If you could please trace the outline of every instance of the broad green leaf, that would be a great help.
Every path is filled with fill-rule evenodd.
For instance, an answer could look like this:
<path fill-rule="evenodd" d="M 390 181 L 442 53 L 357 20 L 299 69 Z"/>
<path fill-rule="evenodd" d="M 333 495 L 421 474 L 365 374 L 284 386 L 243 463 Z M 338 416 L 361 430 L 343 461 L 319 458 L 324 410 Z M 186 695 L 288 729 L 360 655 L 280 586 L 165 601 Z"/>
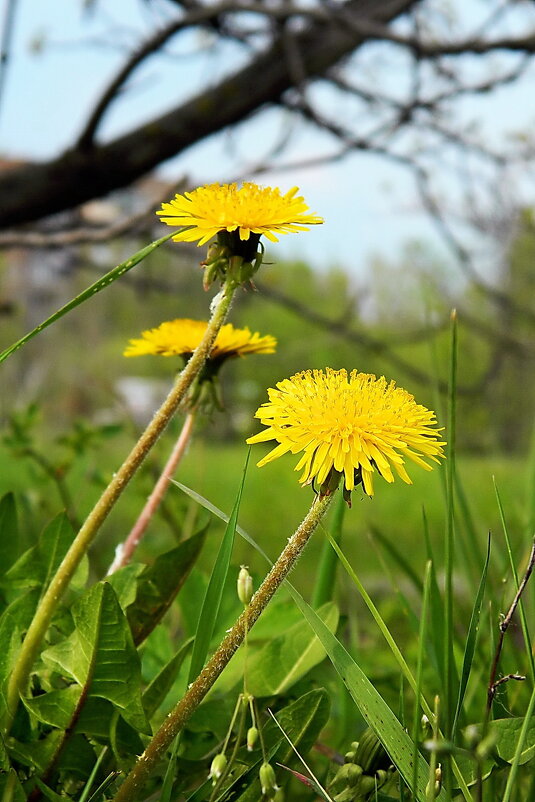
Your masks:
<path fill-rule="evenodd" d="M 66 740 L 65 746 L 60 755 L 58 767 L 62 772 L 77 775 L 79 779 L 85 780 L 91 771 L 96 759 L 96 755 L 94 750 L 87 738 L 80 734 L 76 733 Z"/>
<path fill-rule="evenodd" d="M 141 676 L 139 657 L 135 648 L 128 623 L 110 583 L 102 582 L 89 589 L 72 607 L 75 630 L 68 638 L 42 653 L 42 658 L 52 668 L 76 680 L 88 696 L 104 698 L 112 702 L 118 711 L 131 726 L 144 733 L 151 733 L 142 705 L 140 688 Z"/>
<path fill-rule="evenodd" d="M 236 706 L 236 696 L 228 694 L 223 697 L 209 699 L 199 706 L 188 721 L 187 726 L 188 735 L 192 733 L 198 733 L 203 735 L 203 741 L 206 741 L 207 734 L 214 735 L 216 740 L 222 742 L 228 730 L 229 724 Z M 201 750 L 200 754 L 196 754 L 188 745 L 187 754 L 188 759 L 196 760 L 206 753 L 206 746 L 201 746 Z"/>
<path fill-rule="evenodd" d="M 492 720 L 490 726 L 496 738 L 495 749 L 494 753 L 498 759 L 510 765 L 513 761 L 520 734 L 525 721 L 524 717 Z M 468 784 L 473 786 L 477 781 L 478 775 L 476 762 L 467 755 L 458 754 L 457 761 Z M 519 765 L 525 764 L 535 756 L 535 720 L 528 727 L 524 744 L 519 760 Z M 489 758 L 484 760 L 482 768 L 482 776 L 485 780 L 496 767 L 496 761 Z M 475 726 L 481 733 L 481 724 Z"/>
<path fill-rule="evenodd" d="M 117 752 L 121 755 L 130 756 L 142 753 L 144 746 L 136 731 L 120 716 L 115 727 L 116 712 L 114 706 L 105 699 L 95 697 L 87 699 L 81 711 L 80 716 L 76 724 L 76 732 L 85 734 L 100 743 L 111 744 L 111 728 L 115 729 L 115 737 L 114 744 Z"/>
<path fill-rule="evenodd" d="M 474 655 L 475 651 L 480 619 L 481 610 L 486 583 L 486 580 L 490 557 L 490 536 L 489 536 L 487 552 L 486 558 L 483 570 L 471 615 L 464 653 L 459 690 L 455 714 L 453 722 L 452 732 L 454 736 L 461 712 L 467 685 L 469 679 Z"/>
<path fill-rule="evenodd" d="M 46 526 L 39 538 L 37 544 L 24 553 L 6 573 L 1 584 L 16 588 L 29 588 L 36 587 L 45 588 L 56 571 L 68 550 L 73 539 L 73 529 L 65 514 L 61 513 Z"/>
<path fill-rule="evenodd" d="M 72 685 L 65 688 L 48 692 L 32 698 L 23 698 L 23 702 L 27 710 L 41 722 L 59 729 L 66 730 L 71 724 L 72 717 L 78 703 L 82 694 L 82 687 L 78 685 Z"/>
<path fill-rule="evenodd" d="M 291 627 L 302 620 L 302 616 L 291 599 L 287 598 L 283 598 L 275 596 L 265 609 L 248 636 L 249 642 L 268 640 L 279 636 L 281 632 L 285 632 Z"/>
<path fill-rule="evenodd" d="M 335 668 L 340 675 L 362 715 L 381 741 L 392 761 L 410 788 L 413 777 L 413 742 L 390 708 L 382 698 L 354 660 L 337 638 L 329 630 L 314 610 L 309 606 L 295 589 L 291 587 L 291 593 L 296 603 L 313 630 L 318 636 Z M 429 766 L 422 756 L 418 756 L 416 796 L 419 802 L 425 802 L 426 796 L 425 790 L 429 777 Z M 443 789 L 435 798 L 441 802 L 445 799 L 445 793 Z"/>
<path fill-rule="evenodd" d="M 106 581 L 112 585 L 122 609 L 126 612 L 129 606 L 135 603 L 138 590 L 138 580 L 140 576 L 147 568 L 146 564 L 132 562 L 120 568 L 112 574 L 106 577 Z"/>
<path fill-rule="evenodd" d="M 175 654 L 163 667 L 150 683 L 147 687 L 142 696 L 143 706 L 147 716 L 150 719 L 161 705 L 172 686 L 177 676 L 181 666 L 191 647 L 193 639 L 188 639 L 178 650 Z"/>
<path fill-rule="evenodd" d="M 15 498 L 13 493 L 6 493 L 0 501 L 0 575 L 4 575 L 17 559 L 19 546 L 19 536 L 16 503 Z"/>
<path fill-rule="evenodd" d="M 206 526 L 202 531 L 194 535 L 169 552 L 159 555 L 153 565 L 146 567 L 137 579 L 137 589 L 136 600 L 127 608 L 127 615 L 135 645 L 138 645 L 145 640 L 162 618 L 180 590 L 199 555 L 204 542 Z"/>
<path fill-rule="evenodd" d="M 114 268 L 69 302 L 62 307 L 31 331 L 12 345 L 0 353 L 0 363 L 6 359 L 39 333 L 69 312 L 108 286 L 138 264 L 158 247 L 170 239 L 177 232 L 173 231 L 143 248 L 128 259 Z"/>
<path fill-rule="evenodd" d="M 219 548 L 203 602 L 196 632 L 188 678 L 188 683 L 195 679 L 204 666 L 219 612 L 231 556 L 241 500 L 248 464 L 250 451 L 249 450 L 246 460 L 240 484 L 235 501 L 234 506 Z"/>
<path fill-rule="evenodd" d="M 10 604 L 4 611 L 0 617 L 0 716 L 3 715 L 6 702 L 4 692 L 7 680 L 11 673 L 19 652 L 22 635 L 27 629 L 32 619 L 36 609 L 40 593 L 39 589 L 34 589 L 25 593 Z"/>
<path fill-rule="evenodd" d="M 271 640 L 262 648 L 254 653 L 247 661 L 247 690 L 256 697 L 286 694 L 289 688 L 317 664 L 325 658 L 325 650 L 317 636 L 311 632 L 309 624 L 301 620 L 279 637 Z M 335 632 L 338 624 L 339 614 L 336 605 L 331 602 L 318 609 L 318 614 L 329 630 Z"/>
<path fill-rule="evenodd" d="M 524 723 L 524 717 L 511 718 L 495 720 L 492 722 L 491 727 L 497 739 L 495 747 L 497 753 L 500 758 L 510 764 L 514 757 L 519 735 Z M 521 765 L 527 763 L 535 754 L 535 720 L 530 723 L 524 745 L 519 764 Z"/>
<path fill-rule="evenodd" d="M 12 758 L 26 766 L 35 767 L 39 773 L 43 773 L 49 765 L 53 758 L 63 738 L 64 733 L 59 730 L 53 730 L 44 737 L 37 741 L 25 742 L 20 742 L 13 738 L 10 738 L 9 745 L 9 752 Z"/>

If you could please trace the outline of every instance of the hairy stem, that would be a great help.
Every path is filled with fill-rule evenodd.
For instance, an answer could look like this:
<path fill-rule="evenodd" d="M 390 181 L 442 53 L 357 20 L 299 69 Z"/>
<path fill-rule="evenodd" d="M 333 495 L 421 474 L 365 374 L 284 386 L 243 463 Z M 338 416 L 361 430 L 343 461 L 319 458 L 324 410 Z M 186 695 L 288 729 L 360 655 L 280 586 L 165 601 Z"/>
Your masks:
<path fill-rule="evenodd" d="M 161 503 L 177 467 L 191 438 L 195 420 L 195 411 L 191 410 L 186 417 L 182 429 L 166 464 L 137 520 L 126 539 L 118 548 L 113 562 L 108 571 L 108 575 L 112 574 L 121 567 L 127 565 L 130 561 L 151 520 Z"/>
<path fill-rule="evenodd" d="M 219 295 L 211 318 L 202 341 L 197 348 L 183 371 L 179 374 L 171 391 L 122 465 L 114 476 L 80 529 L 41 600 L 21 647 L 18 659 L 10 678 L 7 690 L 7 732 L 12 727 L 20 693 L 24 691 L 30 672 L 51 619 L 61 599 L 79 564 L 106 518 L 140 465 L 172 417 L 192 383 L 203 366 L 218 333 L 226 318 L 236 286 L 232 284 L 225 284 Z"/>
<path fill-rule="evenodd" d="M 291 538 L 247 607 L 227 634 L 212 657 L 162 724 L 117 792 L 113 802 L 135 802 L 142 792 L 145 784 L 160 761 L 164 759 L 167 749 L 211 688 L 243 641 L 246 633 L 250 630 L 294 565 L 327 509 L 333 497 L 333 495 L 315 499 L 308 513 Z"/>

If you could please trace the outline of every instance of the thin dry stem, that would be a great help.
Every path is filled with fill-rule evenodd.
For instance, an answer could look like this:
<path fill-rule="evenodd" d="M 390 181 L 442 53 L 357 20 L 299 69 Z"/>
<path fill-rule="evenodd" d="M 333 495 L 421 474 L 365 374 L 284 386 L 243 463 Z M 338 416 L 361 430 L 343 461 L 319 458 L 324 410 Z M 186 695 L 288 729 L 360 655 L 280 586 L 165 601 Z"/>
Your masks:
<path fill-rule="evenodd" d="M 160 505 L 172 479 L 174 473 L 184 454 L 191 437 L 195 420 L 195 411 L 190 411 L 187 415 L 178 438 L 166 464 L 137 520 L 126 539 L 117 549 L 114 560 L 108 571 L 109 576 L 120 568 L 129 563 L 150 522 Z"/>

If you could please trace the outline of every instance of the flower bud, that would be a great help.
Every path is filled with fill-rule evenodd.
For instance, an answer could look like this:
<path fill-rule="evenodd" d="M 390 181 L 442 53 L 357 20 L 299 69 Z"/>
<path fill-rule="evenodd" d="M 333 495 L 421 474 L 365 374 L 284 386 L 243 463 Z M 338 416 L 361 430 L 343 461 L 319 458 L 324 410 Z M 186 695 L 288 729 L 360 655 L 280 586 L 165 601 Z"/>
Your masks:
<path fill-rule="evenodd" d="M 284 802 L 285 798 L 285 796 L 283 788 L 279 787 L 276 791 L 272 799 L 272 802 Z"/>
<path fill-rule="evenodd" d="M 224 753 L 219 753 L 214 757 L 212 762 L 210 771 L 209 778 L 213 780 L 213 784 L 215 785 L 217 781 L 222 775 L 226 767 L 227 763 L 227 759 Z"/>
<path fill-rule="evenodd" d="M 258 739 L 259 733 L 257 728 L 253 726 L 248 729 L 247 736 L 247 750 L 252 751 Z"/>
<path fill-rule="evenodd" d="M 250 575 L 246 566 L 241 566 L 237 582 L 237 592 L 240 600 L 246 607 L 249 603 L 253 594 L 253 583 L 251 575 Z"/>
<path fill-rule="evenodd" d="M 440 793 L 442 786 L 442 769 L 440 765 L 435 769 L 435 777 L 433 787 L 433 791 L 434 795 L 438 795 Z M 428 795 L 431 789 L 431 782 L 429 782 L 426 787 L 426 795 Z"/>
<path fill-rule="evenodd" d="M 259 771 L 259 776 L 263 795 L 268 795 L 271 797 L 273 792 L 278 790 L 276 783 L 276 776 L 273 767 L 268 763 L 263 763 Z"/>

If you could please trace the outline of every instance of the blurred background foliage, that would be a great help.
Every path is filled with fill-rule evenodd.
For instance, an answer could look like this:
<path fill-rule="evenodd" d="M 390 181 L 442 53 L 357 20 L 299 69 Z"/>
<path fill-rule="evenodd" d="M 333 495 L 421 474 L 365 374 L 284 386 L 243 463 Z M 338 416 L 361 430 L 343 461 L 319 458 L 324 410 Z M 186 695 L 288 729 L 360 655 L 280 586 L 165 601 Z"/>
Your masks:
<path fill-rule="evenodd" d="M 226 410 L 198 423 L 195 441 L 177 475 L 228 513 L 246 455 L 245 437 L 256 430 L 253 412 L 267 398 L 266 389 L 285 377 L 307 368 L 342 367 L 388 376 L 413 393 L 419 402 L 437 410 L 440 423 L 445 424 L 452 307 L 459 311 L 458 442 L 461 475 L 473 506 L 474 526 L 482 552 L 487 530 L 500 528 L 491 476 L 506 490 L 524 486 L 523 465 L 530 448 L 535 396 L 534 297 L 530 291 L 535 243 L 534 212 L 524 209 L 517 219 L 502 258 L 500 282 L 503 300 L 491 297 L 474 282 L 454 280 L 450 267 L 423 242 L 408 242 L 395 262 L 376 257 L 355 277 L 354 265 L 332 265 L 319 272 L 303 262 L 276 263 L 276 250 L 268 253 L 255 289 L 240 293 L 230 315 L 233 324 L 278 337 L 278 353 L 228 361 L 221 376 Z M 171 243 L 158 250 L 132 272 L 36 338 L 3 365 L 1 490 L 16 489 L 23 495 L 29 512 L 28 532 L 36 535 L 45 520 L 64 506 L 71 508 L 73 520 L 81 520 L 166 391 L 180 363 L 172 358 L 145 357 L 126 359 L 121 354 L 129 338 L 166 320 L 181 317 L 207 318 L 210 296 L 201 290 L 200 250 Z M 10 251 L 1 256 L 3 347 L 10 344 L 80 290 L 160 233 L 148 228 L 143 237 L 55 250 Z M 350 519 L 360 536 L 354 539 L 356 554 L 373 527 L 379 527 L 395 540 L 400 508 L 404 510 L 404 541 L 421 551 L 423 507 L 439 551 L 443 543 L 443 483 L 438 471 L 428 475 L 418 469 L 412 472 L 416 488 L 408 494 L 400 483 L 380 488 L 380 501 L 358 498 L 358 514 Z M 308 507 L 310 490 L 300 490 L 290 457 L 282 464 L 250 469 L 242 510 L 243 524 L 274 553 Z M 114 512 L 95 556 L 97 570 L 104 569 L 114 547 L 132 524 L 180 428 L 177 419 Z M 153 554 L 195 525 L 196 507 L 177 490 L 170 494 L 146 549 Z M 521 532 L 532 514 L 529 502 L 519 496 L 511 511 Z M 365 571 L 379 575 L 383 570 L 371 547 Z M 250 559 L 242 544 L 236 559 Z M 264 515 L 267 498 L 271 515 Z"/>

